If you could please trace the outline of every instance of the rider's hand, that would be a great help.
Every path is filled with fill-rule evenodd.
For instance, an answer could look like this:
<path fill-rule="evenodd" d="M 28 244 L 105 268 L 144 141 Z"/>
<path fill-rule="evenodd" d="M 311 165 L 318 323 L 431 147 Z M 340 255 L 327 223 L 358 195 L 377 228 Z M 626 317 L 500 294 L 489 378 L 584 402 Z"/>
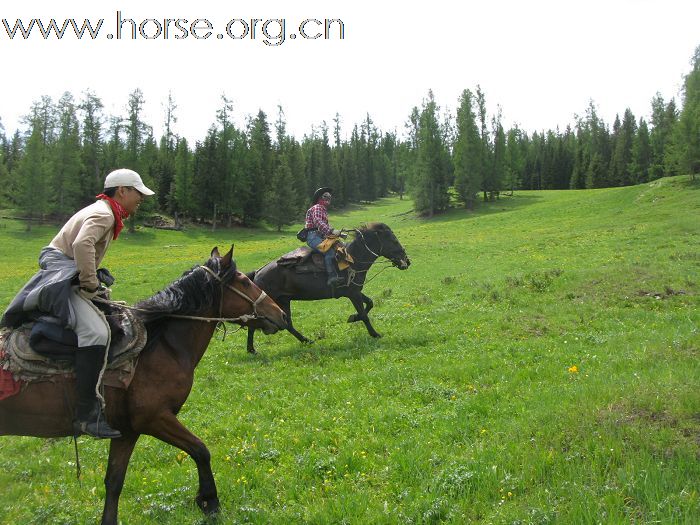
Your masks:
<path fill-rule="evenodd" d="M 78 292 L 82 297 L 88 300 L 91 300 L 99 294 L 101 293 L 100 287 L 96 288 L 97 289 L 92 290 L 82 287 L 81 287 Z"/>
<path fill-rule="evenodd" d="M 339 237 L 341 235 L 341 231 L 337 229 L 333 229 L 330 234 L 336 237 Z"/>
<path fill-rule="evenodd" d="M 96 297 L 100 297 L 108 299 L 112 290 L 101 285 L 93 290 L 82 287 L 79 290 L 79 294 L 86 299 L 91 300 Z"/>

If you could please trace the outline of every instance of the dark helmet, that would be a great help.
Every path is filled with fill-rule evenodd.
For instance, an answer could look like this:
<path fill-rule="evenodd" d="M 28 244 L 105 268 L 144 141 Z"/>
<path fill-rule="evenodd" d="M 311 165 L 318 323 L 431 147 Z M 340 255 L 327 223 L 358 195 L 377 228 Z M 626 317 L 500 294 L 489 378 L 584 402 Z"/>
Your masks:
<path fill-rule="evenodd" d="M 329 192 L 327 193 L 331 193 L 333 192 L 332 188 L 328 187 L 322 187 L 317 189 L 314 193 L 313 197 L 312 202 L 314 205 L 318 203 L 324 193 Z"/>

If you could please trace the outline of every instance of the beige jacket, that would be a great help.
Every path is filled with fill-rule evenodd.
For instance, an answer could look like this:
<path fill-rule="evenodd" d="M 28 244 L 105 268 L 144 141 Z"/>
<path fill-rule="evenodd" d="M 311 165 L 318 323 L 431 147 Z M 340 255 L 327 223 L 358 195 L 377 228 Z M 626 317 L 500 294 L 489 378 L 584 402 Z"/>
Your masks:
<path fill-rule="evenodd" d="M 100 264 L 113 237 L 115 218 L 109 203 L 105 200 L 100 200 L 82 209 L 72 216 L 50 243 L 50 246 L 59 250 L 67 256 L 75 260 L 79 273 L 80 286 L 92 290 L 96 289 L 99 285 L 96 275 L 96 271 Z"/>

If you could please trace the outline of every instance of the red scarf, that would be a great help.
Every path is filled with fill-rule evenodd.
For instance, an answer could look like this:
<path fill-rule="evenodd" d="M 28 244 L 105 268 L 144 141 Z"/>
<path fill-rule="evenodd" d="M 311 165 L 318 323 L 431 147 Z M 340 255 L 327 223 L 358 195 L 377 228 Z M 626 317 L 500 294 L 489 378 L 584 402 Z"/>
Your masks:
<path fill-rule="evenodd" d="M 102 199 L 108 201 L 112 209 L 115 218 L 115 222 L 113 239 L 116 240 L 119 234 L 123 227 L 123 220 L 129 216 L 128 212 L 123 208 L 123 206 L 113 199 L 103 193 L 96 196 L 97 199 Z"/>

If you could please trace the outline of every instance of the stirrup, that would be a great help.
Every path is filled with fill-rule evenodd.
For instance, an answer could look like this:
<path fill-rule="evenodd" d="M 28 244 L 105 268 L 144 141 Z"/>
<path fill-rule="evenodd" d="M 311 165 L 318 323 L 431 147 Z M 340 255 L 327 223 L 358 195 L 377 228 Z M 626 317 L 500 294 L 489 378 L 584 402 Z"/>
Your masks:
<path fill-rule="evenodd" d="M 74 420 L 74 436 L 87 435 L 99 439 L 115 439 L 123 437 L 118 430 L 113 429 L 107 422 L 101 410 L 100 410 L 97 415 L 91 413 L 91 420 L 87 421 Z"/>
<path fill-rule="evenodd" d="M 327 280 L 327 286 L 331 286 L 334 287 L 344 282 L 344 280 L 341 276 L 335 275 L 334 276 L 330 276 Z"/>

